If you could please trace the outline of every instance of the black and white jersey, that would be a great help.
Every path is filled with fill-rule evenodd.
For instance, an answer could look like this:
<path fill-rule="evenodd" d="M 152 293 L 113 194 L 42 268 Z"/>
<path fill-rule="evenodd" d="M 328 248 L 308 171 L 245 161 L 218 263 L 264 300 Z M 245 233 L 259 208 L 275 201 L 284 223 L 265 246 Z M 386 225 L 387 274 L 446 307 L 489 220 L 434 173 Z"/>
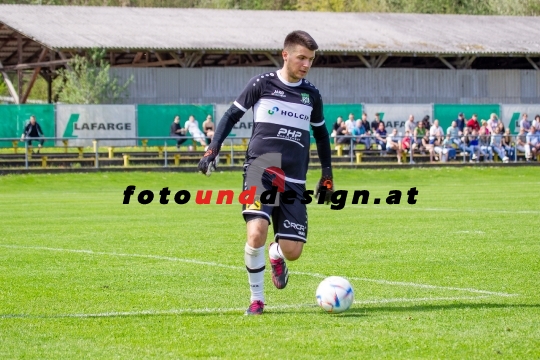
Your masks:
<path fill-rule="evenodd" d="M 281 169 L 284 171 L 287 181 L 298 183 L 305 183 L 309 160 L 310 146 L 310 125 L 315 127 L 324 126 L 323 108 L 321 96 L 317 88 L 308 81 L 304 79 L 296 83 L 290 83 L 280 76 L 279 71 L 262 74 L 252 78 L 244 90 L 233 104 L 244 112 L 253 107 L 254 117 L 253 131 L 246 155 L 246 163 L 248 164 L 258 157 L 266 153 L 282 153 Z"/>

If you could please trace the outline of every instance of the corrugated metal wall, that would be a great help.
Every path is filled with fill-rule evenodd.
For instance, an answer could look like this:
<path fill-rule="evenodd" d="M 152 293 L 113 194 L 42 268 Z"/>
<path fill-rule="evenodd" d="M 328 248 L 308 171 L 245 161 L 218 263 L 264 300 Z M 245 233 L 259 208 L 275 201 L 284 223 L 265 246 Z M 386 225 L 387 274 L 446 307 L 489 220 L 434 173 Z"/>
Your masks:
<path fill-rule="evenodd" d="M 313 68 L 308 77 L 320 90 L 326 103 L 498 103 L 527 104 L 540 103 L 540 71 L 528 70 L 450 70 L 420 69 L 347 69 Z M 263 72 L 272 71 L 272 68 L 253 67 L 239 68 L 223 68 L 182 69 L 176 68 L 152 68 L 144 69 L 118 68 L 111 70 L 125 81 L 133 73 L 135 81 L 130 87 L 130 97 L 127 103 L 149 104 L 188 103 L 228 103 L 233 101 L 251 77 Z"/>

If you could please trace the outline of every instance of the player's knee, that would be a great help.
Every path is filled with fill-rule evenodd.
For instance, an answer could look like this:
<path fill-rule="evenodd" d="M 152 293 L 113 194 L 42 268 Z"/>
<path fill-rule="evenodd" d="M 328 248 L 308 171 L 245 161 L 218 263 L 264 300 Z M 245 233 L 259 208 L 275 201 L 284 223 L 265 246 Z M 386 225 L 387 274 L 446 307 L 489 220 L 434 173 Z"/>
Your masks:
<path fill-rule="evenodd" d="M 280 246 L 282 253 L 286 260 L 290 261 L 294 261 L 298 259 L 301 256 L 302 252 L 302 247 L 296 246 L 292 247 L 284 246 Z"/>

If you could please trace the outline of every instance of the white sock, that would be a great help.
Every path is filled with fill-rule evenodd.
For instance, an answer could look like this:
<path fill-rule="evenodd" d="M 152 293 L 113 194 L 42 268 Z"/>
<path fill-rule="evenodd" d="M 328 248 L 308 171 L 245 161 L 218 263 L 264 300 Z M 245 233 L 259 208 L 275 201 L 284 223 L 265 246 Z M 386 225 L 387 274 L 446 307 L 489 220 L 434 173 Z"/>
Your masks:
<path fill-rule="evenodd" d="M 250 287 L 251 293 L 251 302 L 258 300 L 264 302 L 264 281 L 265 259 L 265 246 L 258 248 L 254 248 L 246 244 L 245 247 L 245 260 L 246 268 L 248 272 L 248 279 Z"/>
<path fill-rule="evenodd" d="M 269 257 L 273 260 L 284 259 L 282 252 L 278 243 L 272 243 L 269 248 Z"/>

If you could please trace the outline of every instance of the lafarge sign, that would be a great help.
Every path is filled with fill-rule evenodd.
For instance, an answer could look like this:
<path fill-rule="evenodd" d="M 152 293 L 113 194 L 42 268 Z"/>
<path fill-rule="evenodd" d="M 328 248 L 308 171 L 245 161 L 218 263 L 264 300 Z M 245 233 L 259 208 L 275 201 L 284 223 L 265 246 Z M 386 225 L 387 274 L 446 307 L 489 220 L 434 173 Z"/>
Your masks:
<path fill-rule="evenodd" d="M 132 138 L 136 136 L 136 113 L 134 105 L 65 105 L 59 104 L 56 109 L 56 132 L 58 137 L 74 138 L 69 141 L 69 145 L 80 146 L 93 146 L 92 139 L 107 138 Z M 99 140 L 99 146 L 132 146 L 136 144 L 136 140 Z M 59 141 L 57 145 L 61 146 L 63 142 Z M 85 140 L 78 138 L 90 138 Z"/>

